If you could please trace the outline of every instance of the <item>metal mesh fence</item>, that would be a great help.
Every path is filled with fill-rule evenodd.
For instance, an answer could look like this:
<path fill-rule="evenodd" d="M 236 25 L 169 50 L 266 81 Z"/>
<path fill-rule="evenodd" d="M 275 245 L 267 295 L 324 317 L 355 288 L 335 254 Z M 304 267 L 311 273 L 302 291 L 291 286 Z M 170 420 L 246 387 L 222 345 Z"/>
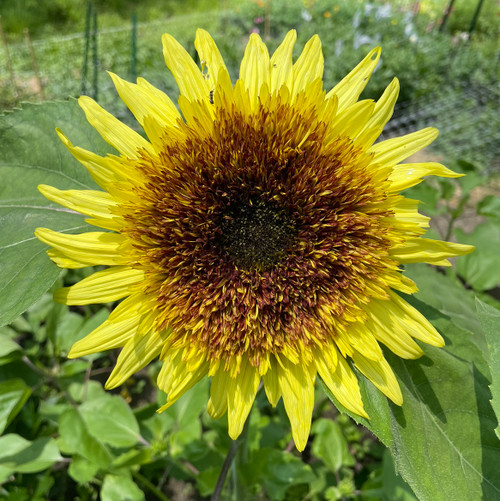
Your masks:
<path fill-rule="evenodd" d="M 92 96 L 96 90 L 99 103 L 126 122 L 132 123 L 132 118 L 119 98 L 105 70 L 112 71 L 127 79 L 133 79 L 135 72 L 166 92 L 176 101 L 178 90 L 174 80 L 164 65 L 161 53 L 161 35 L 167 31 L 171 33 L 183 43 L 191 54 L 195 55 L 193 42 L 188 38 L 200 25 L 217 34 L 225 12 L 215 11 L 206 13 L 175 17 L 137 25 L 137 51 L 132 53 L 132 24 L 123 27 L 99 30 L 97 59 L 93 58 L 92 50 L 86 47 L 86 39 L 83 33 L 32 42 L 38 63 L 43 91 L 43 96 L 32 65 L 28 45 L 23 43 L 9 45 L 17 97 L 10 78 L 5 58 L 0 58 L 0 110 L 15 103 L 45 99 L 61 99 L 70 96 L 76 97 L 84 92 Z M 493 170 L 500 171 L 500 121 L 497 106 L 500 96 L 500 88 L 480 87 L 455 88 L 440 91 L 439 95 L 428 95 L 411 102 L 397 104 L 394 116 L 384 132 L 384 138 L 405 134 L 427 126 L 436 126 L 440 131 L 440 136 L 432 146 L 434 152 L 447 160 L 464 159 L 489 171 Z M 228 62 L 235 76 L 237 67 L 235 61 Z M 85 55 L 87 59 L 86 71 L 84 66 Z"/>

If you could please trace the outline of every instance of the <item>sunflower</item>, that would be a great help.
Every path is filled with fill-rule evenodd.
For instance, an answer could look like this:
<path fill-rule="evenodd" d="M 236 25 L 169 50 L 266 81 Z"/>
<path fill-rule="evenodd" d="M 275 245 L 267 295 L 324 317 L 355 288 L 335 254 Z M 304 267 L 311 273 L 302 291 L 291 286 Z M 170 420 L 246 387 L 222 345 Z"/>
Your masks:
<path fill-rule="evenodd" d="M 162 363 L 157 382 L 168 398 L 163 411 L 204 376 L 212 377 L 207 412 L 216 419 L 228 413 L 229 436 L 236 438 L 241 432 L 261 383 L 272 406 L 282 398 L 297 449 L 304 450 L 309 435 L 317 374 L 342 405 L 359 416 L 366 416 L 354 367 L 396 404 L 402 405 L 402 393 L 379 343 L 404 359 L 415 359 L 424 353 L 415 339 L 434 346 L 443 346 L 443 339 L 424 317 L 397 293 L 416 293 L 416 284 L 402 273 L 401 264 L 417 262 L 448 265 L 447 258 L 470 252 L 473 247 L 423 238 L 429 219 L 418 213 L 418 201 L 403 197 L 399 192 L 420 182 L 423 175 L 459 176 L 438 163 L 399 163 L 434 140 L 438 132 L 430 127 L 402 137 L 375 142 L 391 116 L 399 88 L 395 78 L 378 101 L 358 99 L 380 58 L 380 48 L 373 49 L 332 91 L 323 91 L 323 59 L 319 37 L 311 38 L 294 64 L 291 56 L 297 33 L 290 31 L 271 57 L 258 35 L 251 34 L 234 87 L 218 48 L 208 33 L 198 29 L 195 44 L 202 64 L 199 68 L 173 36 L 162 36 L 164 58 L 180 89 L 179 110 L 165 94 L 140 77 L 134 85 L 110 73 L 118 93 L 144 129 L 147 139 L 116 119 L 88 97 L 78 99 L 90 123 L 120 155 L 101 156 L 73 145 L 60 130 L 56 131 L 73 156 L 84 165 L 102 190 L 61 190 L 44 184 L 38 188 L 48 199 L 90 217 L 88 223 L 105 230 L 72 235 L 39 228 L 35 235 L 50 246 L 49 257 L 62 268 L 108 265 L 74 285 L 55 291 L 54 300 L 71 306 L 121 301 L 103 324 L 73 346 L 68 356 L 73 358 L 115 348 L 123 348 L 105 387 L 115 388 L 158 356 Z"/>

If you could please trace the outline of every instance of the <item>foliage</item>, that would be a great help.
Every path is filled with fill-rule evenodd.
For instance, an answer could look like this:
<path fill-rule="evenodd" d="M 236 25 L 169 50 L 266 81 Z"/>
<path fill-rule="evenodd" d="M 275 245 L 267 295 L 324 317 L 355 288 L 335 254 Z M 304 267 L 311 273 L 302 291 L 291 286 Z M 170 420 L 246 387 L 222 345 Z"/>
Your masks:
<path fill-rule="evenodd" d="M 99 151 L 110 150 L 86 123 L 75 102 L 31 106 L 3 117 L 0 132 L 5 147 L 0 170 L 9 183 L 2 193 L 2 263 L 10 267 L 1 294 L 5 322 L 14 321 L 0 330 L 2 341 L 0 383 L 0 424 L 4 429 L 0 459 L 1 493 L 8 499 L 94 499 L 98 492 L 103 500 L 174 497 L 181 487 L 203 497 L 212 494 L 229 444 L 226 420 L 214 421 L 205 413 L 208 381 L 203 381 L 162 415 L 155 412 L 165 397 L 156 393 L 154 381 L 158 366 L 141 372 L 118 393 L 104 392 L 102 385 L 112 366 L 114 354 L 98 354 L 78 360 L 65 359 L 70 346 L 107 318 L 109 307 L 70 308 L 54 304 L 45 289 L 75 282 L 83 272 L 74 270 L 62 277 L 40 250 L 32 248 L 31 232 L 38 224 L 80 232 L 78 216 L 58 212 L 35 191 L 37 182 L 52 182 L 62 188 L 92 186 L 92 181 L 50 133 L 57 122 L 75 143 Z M 411 300 L 447 338 L 447 349 L 425 348 L 426 356 L 417 361 L 404 361 L 388 355 L 401 383 L 406 404 L 401 408 L 392 405 L 362 377 L 362 387 L 371 421 L 360 420 L 390 449 L 398 471 L 421 500 L 476 498 L 495 499 L 500 495 L 496 467 L 500 446 L 496 433 L 498 405 L 498 332 L 500 318 L 495 301 L 490 298 L 491 307 L 479 302 L 477 314 L 472 291 L 467 291 L 452 272 L 445 275 L 422 265 L 408 268 L 423 290 Z M 260 394 L 250 419 L 245 445 L 239 449 L 227 491 L 240 499 L 374 499 L 415 498 L 396 473 L 390 459 L 372 435 L 330 407 L 323 393 L 318 389 L 310 444 L 301 457 L 290 446 L 290 432 L 282 404 L 273 410 Z M 481 172 L 468 165 L 470 182 L 462 185 L 464 198 L 485 179 Z M 434 199 L 453 200 L 454 186 L 425 184 L 419 189 L 440 191 Z M 37 282 L 25 265 L 29 255 L 36 256 Z M 459 201 L 447 231 L 453 232 L 464 204 Z M 491 197 L 480 204 L 482 214 L 496 213 Z M 11 308 L 16 304 L 26 311 L 15 320 Z M 481 281 L 471 280 L 483 300 Z M 464 477 L 452 474 L 460 467 Z M 488 245 L 477 239 L 478 248 Z M 493 217 L 488 224 L 500 224 Z"/>

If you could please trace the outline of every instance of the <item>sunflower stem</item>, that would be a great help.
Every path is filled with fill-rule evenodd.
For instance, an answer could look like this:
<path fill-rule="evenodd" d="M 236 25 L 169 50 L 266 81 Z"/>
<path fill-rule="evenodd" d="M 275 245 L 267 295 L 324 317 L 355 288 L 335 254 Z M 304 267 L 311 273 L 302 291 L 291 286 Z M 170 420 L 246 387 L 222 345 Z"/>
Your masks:
<path fill-rule="evenodd" d="M 250 416 L 248 416 L 241 434 L 236 440 L 233 440 L 227 454 L 223 464 L 217 481 L 216 486 L 211 498 L 211 501 L 219 501 L 226 479 L 235 458 L 240 447 L 246 443 L 248 432 Z M 233 485 L 235 493 L 238 489 L 237 470 L 233 469 Z"/>

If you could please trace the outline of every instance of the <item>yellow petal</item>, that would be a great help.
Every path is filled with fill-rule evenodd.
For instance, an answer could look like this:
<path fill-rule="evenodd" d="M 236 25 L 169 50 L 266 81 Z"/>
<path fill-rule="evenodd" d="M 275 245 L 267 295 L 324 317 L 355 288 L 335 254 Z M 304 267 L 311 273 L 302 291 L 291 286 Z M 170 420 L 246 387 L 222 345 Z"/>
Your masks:
<path fill-rule="evenodd" d="M 355 365 L 365 377 L 367 377 L 376 387 L 396 404 L 398 405 L 402 405 L 403 399 L 399 385 L 393 372 L 386 360 L 383 358 L 379 360 L 371 360 L 363 356 L 360 352 L 354 351 L 352 357 Z"/>
<path fill-rule="evenodd" d="M 309 436 L 314 402 L 314 382 L 316 374 L 316 369 L 313 364 L 305 365 L 304 363 L 294 364 L 283 356 L 277 365 L 278 375 L 278 380 L 286 412 L 290 420 L 292 431 L 292 435 L 297 449 L 300 451 L 304 450 Z"/>
<path fill-rule="evenodd" d="M 281 392 L 278 380 L 278 376 L 277 363 L 273 358 L 270 362 L 271 366 L 268 370 L 263 376 L 263 380 L 265 392 L 269 402 L 274 408 L 278 402 L 281 397 Z"/>
<path fill-rule="evenodd" d="M 90 232 L 78 235 L 70 235 L 53 231 L 45 228 L 39 228 L 34 232 L 38 239 L 57 250 L 64 256 L 69 258 L 80 265 L 75 267 L 81 267 L 97 265 L 114 265 L 125 264 L 128 258 L 122 254 L 119 250 L 126 240 L 122 235 L 114 233 L 98 232 Z M 58 264 L 57 260 L 53 261 Z"/>
<path fill-rule="evenodd" d="M 322 355 L 321 350 L 317 350 L 315 360 L 315 362 L 319 375 L 327 387 L 335 397 L 344 407 L 357 414 L 363 417 L 368 418 L 363 406 L 358 380 L 345 359 L 339 354 L 337 354 L 337 363 L 335 372 L 332 372 L 325 359 Z"/>
<path fill-rule="evenodd" d="M 401 137 L 393 138 L 377 143 L 368 151 L 373 154 L 372 164 L 394 165 L 407 158 L 424 148 L 434 141 L 438 135 L 438 130 L 434 128 L 426 128 L 421 130 Z"/>
<path fill-rule="evenodd" d="M 467 254 L 472 252 L 475 248 L 474 246 L 437 240 L 427 239 L 419 237 L 411 237 L 406 239 L 404 243 L 391 248 L 389 252 L 392 257 L 401 263 L 410 263 L 423 262 L 438 265 L 445 265 L 448 263 L 444 260 L 448 258 Z"/>
<path fill-rule="evenodd" d="M 123 167 L 121 167 L 120 163 L 110 157 L 103 157 L 79 147 L 75 147 L 63 133 L 59 128 L 56 128 L 56 132 L 63 143 L 74 157 L 85 167 L 92 177 L 103 189 L 107 184 L 125 179 L 123 172 Z"/>
<path fill-rule="evenodd" d="M 290 30 L 285 37 L 283 41 L 275 51 L 270 60 L 271 66 L 270 89 L 272 94 L 278 91 L 285 84 L 291 92 L 293 85 L 293 67 L 292 54 L 294 45 L 296 41 L 297 35 L 295 30 Z"/>
<path fill-rule="evenodd" d="M 92 99 L 87 96 L 81 96 L 78 100 L 79 105 L 84 111 L 88 121 L 97 131 L 106 142 L 117 149 L 119 152 L 129 158 L 138 158 L 141 148 L 152 153 L 154 152 L 150 143 L 141 136 L 105 110 Z"/>
<path fill-rule="evenodd" d="M 90 190 L 60 190 L 51 186 L 45 185 L 39 185 L 38 189 L 46 198 L 79 213 L 91 216 L 99 220 L 98 226 L 108 229 L 119 231 L 122 226 L 122 222 L 121 218 L 113 215 L 110 209 L 117 205 L 112 196 L 105 192 Z M 92 224 L 92 220 L 88 221 Z"/>
<path fill-rule="evenodd" d="M 158 387 L 167 394 L 167 403 L 159 408 L 157 412 L 162 412 L 172 405 L 179 398 L 203 378 L 207 374 L 208 366 L 208 362 L 203 362 L 194 370 L 189 370 L 183 359 L 183 349 L 168 351 L 168 353 L 164 360 L 159 374 L 157 380 Z"/>
<path fill-rule="evenodd" d="M 246 357 L 242 357 L 239 375 L 232 379 L 231 391 L 228 389 L 227 401 L 228 409 L 228 431 L 229 435 L 232 439 L 236 439 L 240 434 L 247 418 L 254 403 L 260 380 L 260 376 L 257 368 L 252 366 Z"/>
<path fill-rule="evenodd" d="M 371 332 L 366 327 L 362 321 L 347 325 L 345 334 L 339 334 L 339 336 L 345 337 L 355 350 L 361 353 L 366 357 L 373 360 L 379 360 L 383 358 L 383 353 L 377 341 Z"/>
<path fill-rule="evenodd" d="M 109 390 L 121 385 L 131 376 L 140 370 L 144 367 L 159 354 L 165 341 L 169 335 L 169 331 L 162 331 L 160 332 L 154 331 L 146 335 L 135 334 L 124 346 L 119 355 L 116 364 L 104 387 Z"/>
<path fill-rule="evenodd" d="M 243 82 L 245 87 L 249 94 L 250 104 L 253 107 L 257 105 L 259 93 L 261 88 L 265 83 L 269 89 L 270 81 L 270 63 L 269 54 L 266 46 L 257 34 L 251 33 L 240 67 L 240 78 Z"/>
<path fill-rule="evenodd" d="M 395 104 L 399 94 L 399 82 L 397 78 L 394 78 L 390 85 L 385 90 L 383 94 L 377 102 L 372 116 L 365 125 L 363 133 L 358 138 L 358 142 L 366 147 L 371 146 L 376 139 L 380 136 L 385 126 L 392 116 Z"/>
<path fill-rule="evenodd" d="M 324 60 L 322 52 L 320 38 L 315 34 L 306 44 L 301 54 L 293 66 L 293 95 L 297 94 L 306 88 L 308 84 L 322 78 L 324 69 Z"/>
<path fill-rule="evenodd" d="M 339 111 L 341 111 L 356 101 L 365 87 L 379 60 L 381 51 L 381 48 L 375 48 L 345 77 L 327 94 L 327 99 L 332 97 L 332 95 L 337 94 L 339 101 Z"/>
<path fill-rule="evenodd" d="M 198 53 L 202 66 L 206 68 L 207 73 L 206 74 L 208 86 L 209 86 L 211 91 L 215 89 L 219 78 L 229 78 L 229 74 L 223 59 L 214 41 L 208 32 L 202 29 L 197 29 L 195 40 L 195 47 Z"/>
<path fill-rule="evenodd" d="M 131 294 L 133 286 L 144 280 L 144 271 L 135 269 L 124 266 L 116 266 L 92 274 L 74 285 L 56 290 L 54 294 L 54 300 L 69 305 L 81 305 L 103 303 L 114 301 Z"/>
<path fill-rule="evenodd" d="M 139 123 L 144 127 L 144 119 L 147 115 L 152 118 L 162 127 L 175 127 L 181 116 L 174 104 L 168 97 L 158 89 L 152 90 L 152 86 L 147 86 L 144 79 L 141 81 L 141 85 L 128 82 L 122 79 L 112 72 L 108 72 L 112 79 L 118 93 L 123 101 L 134 115 Z"/>
<path fill-rule="evenodd" d="M 410 318 L 415 327 L 412 331 L 412 336 L 427 344 L 438 347 L 444 346 L 444 341 L 442 337 L 427 319 L 415 308 L 409 304 L 397 294 L 390 290 L 389 294 L 392 301 L 392 307 L 400 310 L 399 314 L 402 317 Z"/>
<path fill-rule="evenodd" d="M 162 35 L 163 53 L 165 60 L 167 66 L 175 78 L 181 94 L 191 101 L 209 102 L 210 89 L 208 82 L 204 79 L 200 70 L 186 50 L 169 34 Z"/>
<path fill-rule="evenodd" d="M 390 183 L 391 181 L 390 190 L 392 192 L 398 192 L 422 182 L 424 176 L 433 175 L 444 177 L 453 178 L 462 177 L 463 175 L 452 171 L 439 163 L 431 162 L 425 163 L 403 164 L 395 165 L 389 178 Z"/>

